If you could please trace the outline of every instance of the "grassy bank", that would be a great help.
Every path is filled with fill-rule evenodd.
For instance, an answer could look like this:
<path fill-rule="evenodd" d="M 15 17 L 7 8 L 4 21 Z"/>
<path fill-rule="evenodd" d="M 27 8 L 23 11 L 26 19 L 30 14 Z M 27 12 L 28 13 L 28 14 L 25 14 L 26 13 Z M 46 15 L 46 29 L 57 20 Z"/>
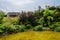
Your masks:
<path fill-rule="evenodd" d="M 27 31 L 29 32 L 24 32 L 13 34 L 1 37 L 0 40 L 60 40 L 60 32 L 57 32 L 45 31 L 38 32 L 34 31 Z"/>

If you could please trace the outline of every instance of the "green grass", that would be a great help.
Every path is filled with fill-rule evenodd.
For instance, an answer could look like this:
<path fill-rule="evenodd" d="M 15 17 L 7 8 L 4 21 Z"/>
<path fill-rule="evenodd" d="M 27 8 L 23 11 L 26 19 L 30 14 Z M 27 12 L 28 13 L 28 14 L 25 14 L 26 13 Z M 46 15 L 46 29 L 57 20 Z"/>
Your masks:
<path fill-rule="evenodd" d="M 24 32 L 13 34 L 4 36 L 0 38 L 0 40 L 60 40 L 60 32 L 56 32 L 48 31 L 40 31 L 42 32 L 36 31 L 26 31 L 28 32 Z"/>

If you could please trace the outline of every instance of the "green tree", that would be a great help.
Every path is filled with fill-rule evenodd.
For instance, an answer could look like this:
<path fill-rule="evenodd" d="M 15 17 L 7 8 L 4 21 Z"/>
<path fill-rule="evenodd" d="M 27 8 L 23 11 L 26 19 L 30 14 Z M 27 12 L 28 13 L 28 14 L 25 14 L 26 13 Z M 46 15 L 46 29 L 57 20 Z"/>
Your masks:
<path fill-rule="evenodd" d="M 54 17 L 53 18 L 55 10 L 51 9 L 53 7 L 47 6 L 46 7 L 46 8 L 43 13 L 44 21 L 44 25 L 47 26 L 51 25 L 53 23 Z"/>
<path fill-rule="evenodd" d="M 3 19 L 5 13 L 2 11 L 0 11 L 0 25 L 2 23 L 2 19 Z"/>
<path fill-rule="evenodd" d="M 42 17 L 43 13 L 42 14 L 43 10 L 39 5 L 38 8 L 35 12 L 36 19 L 37 17 L 38 19 Z"/>
<path fill-rule="evenodd" d="M 56 22 L 60 21 L 60 7 L 56 7 L 54 17 L 54 21 Z"/>

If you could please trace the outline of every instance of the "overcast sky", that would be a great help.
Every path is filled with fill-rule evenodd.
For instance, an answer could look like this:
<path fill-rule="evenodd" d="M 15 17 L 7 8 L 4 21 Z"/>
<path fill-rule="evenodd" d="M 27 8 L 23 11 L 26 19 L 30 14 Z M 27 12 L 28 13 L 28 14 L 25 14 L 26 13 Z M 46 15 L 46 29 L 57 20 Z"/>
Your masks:
<path fill-rule="evenodd" d="M 0 10 L 2 10 L 6 12 L 10 12 L 14 11 L 15 12 L 24 10 L 22 11 L 32 11 L 36 10 L 38 6 L 41 6 L 43 9 L 45 6 L 46 5 L 50 5 L 51 6 L 56 5 L 54 6 L 59 5 L 60 5 L 60 0 L 0 0 Z"/>

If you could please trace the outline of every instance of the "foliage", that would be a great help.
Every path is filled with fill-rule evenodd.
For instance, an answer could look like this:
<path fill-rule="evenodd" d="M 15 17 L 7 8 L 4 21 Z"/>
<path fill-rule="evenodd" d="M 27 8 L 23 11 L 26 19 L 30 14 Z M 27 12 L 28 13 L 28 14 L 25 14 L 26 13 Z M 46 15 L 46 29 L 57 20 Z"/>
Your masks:
<path fill-rule="evenodd" d="M 56 26 L 57 25 L 53 24 L 48 27 L 53 31 L 55 30 Z"/>
<path fill-rule="evenodd" d="M 21 15 L 20 13 L 19 20 L 19 24 L 24 24 L 28 21 L 27 18 L 25 11 L 24 13 L 23 11 Z"/>
<path fill-rule="evenodd" d="M 43 27 L 50 27 L 48 28 L 52 29 L 56 31 L 60 31 L 60 7 L 55 6 L 57 7 L 53 6 L 47 6 L 45 7 L 47 8 L 43 9 L 39 6 L 38 5 L 38 9 L 33 12 L 27 12 L 29 13 L 23 12 L 22 11 L 22 15 L 21 13 L 18 19 L 17 17 L 12 18 L 8 16 L 6 17 L 4 17 L 4 12 L 2 11 L 0 11 L 0 33 L 5 33 L 5 32 L 10 33 L 19 32 L 23 32 L 27 30 L 25 29 L 32 29 L 38 31 L 42 31 L 43 29 Z"/>
<path fill-rule="evenodd" d="M 19 25 L 21 26 L 17 26 L 17 31 L 20 32 L 24 32 L 26 29 L 25 25 Z"/>
<path fill-rule="evenodd" d="M 41 17 L 38 22 L 39 24 L 43 25 L 44 23 L 44 19 L 45 18 Z"/>
<path fill-rule="evenodd" d="M 0 11 L 0 17 L 4 17 L 4 13 L 5 14 L 3 11 Z"/>
<path fill-rule="evenodd" d="M 19 21 L 17 17 L 13 18 L 12 18 L 8 16 L 9 17 L 4 17 L 3 21 L 2 19 L 4 25 L 4 23 L 7 23 L 16 25 L 20 22 Z"/>
<path fill-rule="evenodd" d="M 12 24 L 18 25 L 19 21 L 17 17 L 13 18 L 11 18 Z"/>
<path fill-rule="evenodd" d="M 31 29 L 33 27 L 29 24 L 27 24 L 26 27 L 26 29 Z"/>
<path fill-rule="evenodd" d="M 54 29 L 56 30 L 54 31 L 60 32 L 60 25 Z"/>
<path fill-rule="evenodd" d="M 8 24 L 1 24 L 0 27 L 0 33 L 4 33 L 9 34 L 19 32 L 24 32 L 26 29 L 25 25 L 16 25 L 10 24 L 6 23 Z"/>
<path fill-rule="evenodd" d="M 2 22 L 2 20 L 4 16 L 4 12 L 2 11 L 0 11 L 0 25 Z"/>
<path fill-rule="evenodd" d="M 4 31 L 5 30 L 1 30 L 5 28 L 1 25 L 3 24 L 0 24 L 0 33 L 3 33 Z"/>
<path fill-rule="evenodd" d="M 35 26 L 33 30 L 38 31 L 42 31 L 43 29 L 42 25 L 37 25 L 39 26 Z"/>
<path fill-rule="evenodd" d="M 2 24 L 2 26 L 3 28 L 1 29 L 5 31 L 3 32 L 12 33 L 16 31 L 16 27 L 12 24 Z"/>
<path fill-rule="evenodd" d="M 4 24 L 8 23 L 11 24 L 11 19 L 8 15 L 8 17 L 4 17 L 2 21 L 3 21 L 3 25 Z"/>
<path fill-rule="evenodd" d="M 53 30 L 60 32 L 60 22 L 56 22 L 55 25 L 55 29 Z"/>

